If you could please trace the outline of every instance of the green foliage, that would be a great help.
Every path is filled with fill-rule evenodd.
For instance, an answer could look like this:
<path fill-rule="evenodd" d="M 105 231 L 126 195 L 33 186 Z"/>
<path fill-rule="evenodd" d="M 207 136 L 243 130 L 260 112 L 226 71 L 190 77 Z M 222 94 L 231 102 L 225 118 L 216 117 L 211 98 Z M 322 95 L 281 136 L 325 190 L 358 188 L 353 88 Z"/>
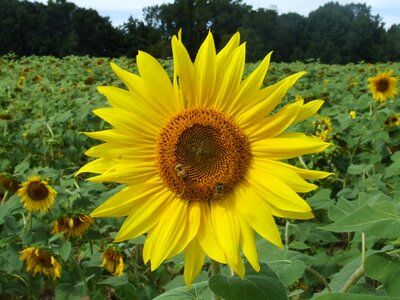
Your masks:
<path fill-rule="evenodd" d="M 106 100 L 95 90 L 98 85 L 123 86 L 112 73 L 109 66 L 110 59 L 68 56 L 63 59 L 35 56 L 18 58 L 12 55 L 0 57 L 0 296 L 6 299 L 55 297 L 59 299 L 81 299 L 88 296 L 92 299 L 210 299 L 213 293 L 228 299 L 243 299 L 244 295 L 257 299 L 368 299 L 398 299 L 400 295 L 399 271 L 400 185 L 400 126 L 386 121 L 400 110 L 398 98 L 379 104 L 374 101 L 367 87 L 367 78 L 390 68 L 398 77 L 399 63 L 371 65 L 367 64 L 329 65 L 318 63 L 272 63 L 264 84 L 269 85 L 290 74 L 303 70 L 309 71 L 289 92 L 284 102 L 291 102 L 300 94 L 305 100 L 324 99 L 325 103 L 318 115 L 290 129 L 304 131 L 308 134 L 316 134 L 315 122 L 322 117 L 329 117 L 333 125 L 326 138 L 333 144 L 323 153 L 290 160 L 293 165 L 332 172 L 333 176 L 315 183 L 321 187 L 309 195 L 303 195 L 314 210 L 314 220 L 302 221 L 276 219 L 285 245 L 281 250 L 257 236 L 256 241 L 261 269 L 257 274 L 248 264 L 244 280 L 230 274 L 230 270 L 223 265 L 221 275 L 210 275 L 210 261 L 206 262 L 200 275 L 189 289 L 183 284 L 183 255 L 178 255 L 165 262 L 152 273 L 142 259 L 144 236 L 114 246 L 124 258 L 125 267 L 123 276 L 115 276 L 100 266 L 104 249 L 111 243 L 122 223 L 122 218 L 98 218 L 82 239 L 65 239 L 62 234 L 51 234 L 52 223 L 59 216 L 69 212 L 89 212 L 123 187 L 112 184 L 101 184 L 85 181 L 85 176 L 74 177 L 74 173 L 88 161 L 83 152 L 97 143 L 79 132 L 104 130 L 109 126 L 92 114 L 92 109 L 106 106 Z M 55 205 L 48 213 L 27 213 L 15 193 L 19 183 L 25 181 L 29 175 L 42 175 L 58 193 Z M 37 245 L 50 250 L 62 265 L 61 278 L 54 280 L 27 273 L 19 256 L 22 248 Z M 120 58 L 112 60 L 125 69 L 136 72 L 133 59 Z M 171 61 L 165 60 L 160 62 L 171 75 L 173 67 Z M 256 64 L 246 64 L 246 75 L 255 68 Z M 357 112 L 354 120 L 349 114 L 350 110 Z M 134 23 L 135 28 L 139 30 L 140 24 Z"/>

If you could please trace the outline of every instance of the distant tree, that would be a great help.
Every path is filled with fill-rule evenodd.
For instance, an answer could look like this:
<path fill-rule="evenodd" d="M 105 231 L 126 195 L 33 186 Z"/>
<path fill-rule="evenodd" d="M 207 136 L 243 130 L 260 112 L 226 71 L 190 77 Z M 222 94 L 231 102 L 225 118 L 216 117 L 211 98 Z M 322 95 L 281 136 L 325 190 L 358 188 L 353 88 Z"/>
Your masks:
<path fill-rule="evenodd" d="M 393 61 L 400 61 L 400 24 L 394 24 L 389 28 L 387 32 L 385 48 L 386 60 Z"/>

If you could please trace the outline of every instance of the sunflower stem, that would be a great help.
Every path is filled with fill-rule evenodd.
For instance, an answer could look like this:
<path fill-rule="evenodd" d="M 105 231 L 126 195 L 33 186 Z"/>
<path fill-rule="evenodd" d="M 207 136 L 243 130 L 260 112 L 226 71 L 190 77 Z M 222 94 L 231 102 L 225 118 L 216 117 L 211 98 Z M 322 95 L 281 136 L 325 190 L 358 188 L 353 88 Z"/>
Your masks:
<path fill-rule="evenodd" d="M 5 199 L 6 199 L 8 194 L 8 190 L 6 190 L 3 196 L 1 201 L 0 206 L 2 206 L 5 201 Z"/>
<path fill-rule="evenodd" d="M 85 277 L 84 276 L 82 269 L 78 263 L 75 259 L 72 254 L 70 256 L 71 260 L 74 264 L 82 280 L 83 281 L 88 293 L 90 292 L 88 284 Z"/>
<path fill-rule="evenodd" d="M 317 271 L 307 266 L 305 270 L 312 274 L 318 279 L 320 280 L 322 284 L 326 287 L 329 292 L 332 292 L 332 290 L 329 284 L 323 276 Z"/>
<path fill-rule="evenodd" d="M 305 169 L 309 169 L 303 159 L 302 156 L 298 156 L 298 158 L 301 164 Z"/>
<path fill-rule="evenodd" d="M 219 262 L 212 260 L 211 259 L 212 265 L 212 275 L 217 275 L 221 274 L 221 264 Z M 213 300 L 221 300 L 221 297 L 215 294 L 213 294 Z"/>

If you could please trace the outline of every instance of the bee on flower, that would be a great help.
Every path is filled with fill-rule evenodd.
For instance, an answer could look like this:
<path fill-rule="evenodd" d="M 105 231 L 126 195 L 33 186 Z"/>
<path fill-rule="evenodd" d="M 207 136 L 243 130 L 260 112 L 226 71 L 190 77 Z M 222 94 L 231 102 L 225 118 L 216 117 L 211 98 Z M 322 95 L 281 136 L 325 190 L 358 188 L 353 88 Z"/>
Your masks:
<path fill-rule="evenodd" d="M 54 279 L 61 277 L 61 271 L 62 269 L 61 265 L 55 257 L 48 251 L 40 247 L 28 247 L 20 252 L 20 259 L 26 263 L 26 271 L 31 273 L 35 276 L 38 273 L 42 274 L 45 276 L 50 277 Z"/>
<path fill-rule="evenodd" d="M 42 180 L 40 176 L 30 176 L 26 182 L 22 183 L 21 187 L 16 194 L 21 197 L 21 201 L 26 209 L 31 212 L 39 211 L 44 212 L 48 211 L 50 207 L 52 207 L 54 203 L 57 193 L 48 183 L 47 181 Z"/>

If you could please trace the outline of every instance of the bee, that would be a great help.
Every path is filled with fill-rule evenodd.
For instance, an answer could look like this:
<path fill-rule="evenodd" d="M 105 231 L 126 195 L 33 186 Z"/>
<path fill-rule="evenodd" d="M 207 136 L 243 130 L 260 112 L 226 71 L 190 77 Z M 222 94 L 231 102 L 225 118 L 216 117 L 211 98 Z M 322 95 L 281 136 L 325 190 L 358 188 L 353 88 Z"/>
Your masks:
<path fill-rule="evenodd" d="M 216 184 L 214 196 L 214 198 L 221 199 L 222 194 L 224 189 L 224 185 L 220 183 L 219 183 L 217 184 Z"/>
<path fill-rule="evenodd" d="M 181 165 L 180 163 L 176 165 L 175 168 L 178 178 L 179 177 L 185 182 L 187 182 L 189 179 L 189 177 L 187 173 L 185 168 L 184 168 L 182 164 Z"/>

